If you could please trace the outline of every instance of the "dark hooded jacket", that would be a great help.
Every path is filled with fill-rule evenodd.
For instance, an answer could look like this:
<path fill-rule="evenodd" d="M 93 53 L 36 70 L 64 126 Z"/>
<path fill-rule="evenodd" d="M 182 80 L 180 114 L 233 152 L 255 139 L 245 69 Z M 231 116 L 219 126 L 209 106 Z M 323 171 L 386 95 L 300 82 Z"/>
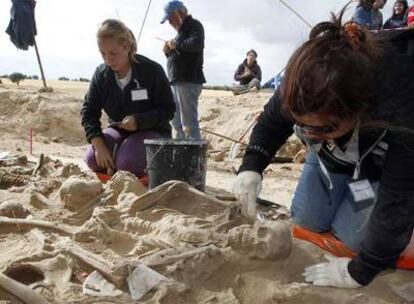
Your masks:
<path fill-rule="evenodd" d="M 377 66 L 377 104 L 370 113 L 371 117 L 374 121 L 386 121 L 404 128 L 395 129 L 391 128 L 361 129 L 359 136 L 359 151 L 361 165 L 360 178 L 379 182 L 379 188 L 377 202 L 369 221 L 366 235 L 362 243 L 362 250 L 349 264 L 348 269 L 352 277 L 360 284 L 366 285 L 381 271 L 395 266 L 400 255 L 407 246 L 413 233 L 414 221 L 414 133 L 405 130 L 414 130 L 414 80 L 411 74 L 414 69 L 414 58 L 412 50 L 414 39 L 414 31 L 406 31 L 396 37 L 387 37 L 395 47 L 390 49 Z M 261 174 L 270 162 L 272 157 L 293 132 L 294 121 L 282 110 L 280 92 L 277 91 L 266 105 L 253 132 L 239 171 L 252 170 Z M 331 153 L 327 143 L 323 143 L 318 155 L 329 172 L 353 175 L 356 166 L 343 162 Z"/>

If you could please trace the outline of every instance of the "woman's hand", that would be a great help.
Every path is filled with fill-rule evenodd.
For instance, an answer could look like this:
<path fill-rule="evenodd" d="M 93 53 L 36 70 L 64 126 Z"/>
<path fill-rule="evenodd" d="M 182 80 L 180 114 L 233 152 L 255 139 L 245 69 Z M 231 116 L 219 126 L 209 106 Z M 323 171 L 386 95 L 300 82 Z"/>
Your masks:
<path fill-rule="evenodd" d="M 115 164 L 111 154 L 113 154 L 111 152 L 106 145 L 104 139 L 101 137 L 96 137 L 91 140 L 91 143 L 94 148 L 96 161 L 98 166 L 102 168 L 111 169 L 115 170 Z"/>
<path fill-rule="evenodd" d="M 118 128 L 125 129 L 123 130 L 134 132 L 132 131 L 136 131 L 138 127 L 136 121 L 134 117 L 135 116 L 129 115 L 127 116 L 126 116 L 118 126 Z"/>

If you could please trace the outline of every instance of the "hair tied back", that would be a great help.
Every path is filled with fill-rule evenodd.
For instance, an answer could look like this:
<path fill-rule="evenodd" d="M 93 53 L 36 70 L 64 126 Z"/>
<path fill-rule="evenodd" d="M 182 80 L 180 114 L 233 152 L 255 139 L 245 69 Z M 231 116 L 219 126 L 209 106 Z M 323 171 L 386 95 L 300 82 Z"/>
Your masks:
<path fill-rule="evenodd" d="M 363 34 L 361 30 L 359 25 L 356 23 L 351 21 L 344 24 L 343 28 L 347 38 L 351 45 L 354 49 L 358 49 L 362 46 L 360 44 L 363 39 Z"/>

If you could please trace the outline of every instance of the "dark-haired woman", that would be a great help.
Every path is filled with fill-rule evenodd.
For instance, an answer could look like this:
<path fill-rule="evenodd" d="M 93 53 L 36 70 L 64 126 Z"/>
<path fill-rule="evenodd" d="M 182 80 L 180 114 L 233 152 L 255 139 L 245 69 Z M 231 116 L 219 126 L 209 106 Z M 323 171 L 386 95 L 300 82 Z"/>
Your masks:
<path fill-rule="evenodd" d="M 293 132 L 306 144 L 309 152 L 291 207 L 293 221 L 298 225 L 314 232 L 333 232 L 336 237 L 359 254 L 354 258 L 330 258 L 328 262 L 308 268 L 305 272 L 305 280 L 316 285 L 354 288 L 369 284 L 378 273 L 395 265 L 400 255 L 410 242 L 414 225 L 414 115 L 414 79 L 411 75 L 414 68 L 414 62 L 411 54 L 373 38 L 371 33 L 355 23 L 341 24 L 342 15 L 331 22 L 320 23 L 310 32 L 310 40 L 304 43 L 292 56 L 287 67 L 283 84 L 265 107 L 253 132 L 233 189 L 236 196 L 243 205 L 242 213 L 252 218 L 256 216 L 256 199 L 261 187 L 262 173 L 276 152 Z M 407 32 L 404 39 L 414 40 L 413 33 Z"/>
<path fill-rule="evenodd" d="M 385 29 L 392 29 L 403 28 L 407 26 L 407 21 L 405 16 L 408 8 L 408 4 L 407 1 L 403 0 L 397 0 L 394 4 L 393 9 L 393 13 L 392 17 L 388 19 L 385 23 L 383 27 Z"/>

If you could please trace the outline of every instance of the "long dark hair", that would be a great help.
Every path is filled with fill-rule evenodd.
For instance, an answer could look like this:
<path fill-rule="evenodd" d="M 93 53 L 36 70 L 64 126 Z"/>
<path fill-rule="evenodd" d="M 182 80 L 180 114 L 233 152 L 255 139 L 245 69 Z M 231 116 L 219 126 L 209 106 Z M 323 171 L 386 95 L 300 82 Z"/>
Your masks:
<path fill-rule="evenodd" d="M 396 0 L 393 6 L 393 14 L 391 18 L 391 19 L 395 19 L 402 20 L 405 16 L 405 14 L 409 6 L 406 0 Z M 400 3 L 402 4 L 404 8 L 404 12 L 402 14 L 398 15 L 395 14 L 394 6 L 398 3 Z"/>
<path fill-rule="evenodd" d="M 332 21 L 319 23 L 311 31 L 309 40 L 302 45 L 291 57 L 287 66 L 281 92 L 283 108 L 289 113 L 299 116 L 312 113 L 325 113 L 339 118 L 354 117 L 359 117 L 374 105 L 376 96 L 375 63 L 382 55 L 384 46 L 378 39 L 372 39 L 371 34 L 353 22 L 342 24 L 343 15 L 347 7 L 346 5 L 337 17 L 332 13 Z"/>

